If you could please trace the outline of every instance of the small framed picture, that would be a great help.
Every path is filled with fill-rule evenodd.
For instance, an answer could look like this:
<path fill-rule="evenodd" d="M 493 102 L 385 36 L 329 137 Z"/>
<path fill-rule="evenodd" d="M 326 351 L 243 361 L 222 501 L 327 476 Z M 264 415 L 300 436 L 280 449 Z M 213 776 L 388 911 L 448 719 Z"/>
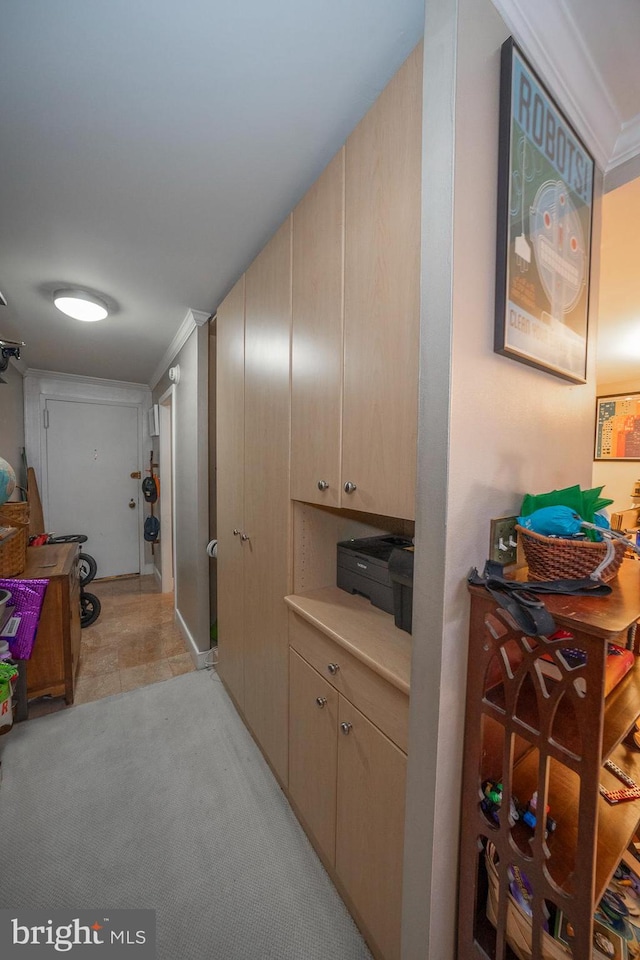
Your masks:
<path fill-rule="evenodd" d="M 596 397 L 595 440 L 594 460 L 608 460 L 629 461 L 640 460 L 640 392 Z"/>

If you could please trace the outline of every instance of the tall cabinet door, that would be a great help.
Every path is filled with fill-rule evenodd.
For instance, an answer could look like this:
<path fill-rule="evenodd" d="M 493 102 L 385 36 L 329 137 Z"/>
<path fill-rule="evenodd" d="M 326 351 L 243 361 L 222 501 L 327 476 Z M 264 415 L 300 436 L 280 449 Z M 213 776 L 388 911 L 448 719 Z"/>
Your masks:
<path fill-rule="evenodd" d="M 218 671 L 240 708 L 244 708 L 244 589 L 242 532 L 244 528 L 244 347 L 245 279 L 243 275 L 217 310 L 216 332 L 217 346 L 216 386 L 217 430 L 217 450 L 218 586 Z"/>
<path fill-rule="evenodd" d="M 343 313 L 344 181 L 344 147 L 330 163 L 293 212 L 292 357 L 291 488 L 291 498 L 331 506 L 340 506 L 340 452 Z"/>
<path fill-rule="evenodd" d="M 347 140 L 345 192 L 345 355 L 342 460 L 342 480 L 355 485 L 355 489 L 342 503 L 355 509 L 411 519 L 414 515 L 417 427 L 417 381 L 419 334 L 422 45 L 417 47 Z"/>
<path fill-rule="evenodd" d="M 374 939 L 384 960 L 400 960 L 400 942 L 406 766 L 407 756 L 348 701 L 340 696 L 339 713 L 336 847 L 336 870 L 362 920 Z"/>
<path fill-rule="evenodd" d="M 290 710 L 289 793 L 329 863 L 333 866 L 335 855 L 336 793 L 337 752 L 338 692 L 292 649 L 290 650 Z"/>
<path fill-rule="evenodd" d="M 245 715 L 259 742 L 282 783 L 287 784 L 288 748 L 288 616 L 284 598 L 290 591 L 289 557 L 290 546 L 289 452 L 290 404 L 291 267 L 291 220 L 289 216 L 246 272 L 245 344 L 245 535 L 249 538 L 243 542 L 245 583 Z"/>

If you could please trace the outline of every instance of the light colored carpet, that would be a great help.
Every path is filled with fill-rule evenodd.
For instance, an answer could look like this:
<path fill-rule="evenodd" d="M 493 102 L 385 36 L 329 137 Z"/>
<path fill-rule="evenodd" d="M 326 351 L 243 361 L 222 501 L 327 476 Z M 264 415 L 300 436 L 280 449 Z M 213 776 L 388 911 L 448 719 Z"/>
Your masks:
<path fill-rule="evenodd" d="M 370 960 L 369 952 L 259 752 L 238 717 L 215 673 L 199 671 L 20 724 L 0 740 L 3 777 L 0 794 L 5 856 L 11 850 L 12 866 L 0 875 L 0 905 L 13 908 L 149 908 L 157 910 L 157 960 Z"/>

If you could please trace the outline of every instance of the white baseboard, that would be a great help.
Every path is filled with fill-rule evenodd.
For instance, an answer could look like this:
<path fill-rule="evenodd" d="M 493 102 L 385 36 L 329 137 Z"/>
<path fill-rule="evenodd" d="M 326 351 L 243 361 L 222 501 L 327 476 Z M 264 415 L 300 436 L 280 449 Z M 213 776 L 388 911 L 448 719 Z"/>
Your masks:
<path fill-rule="evenodd" d="M 210 650 L 200 651 L 193 636 L 179 611 L 176 607 L 175 612 L 175 617 L 179 627 L 187 643 L 189 652 L 195 665 L 196 669 L 204 669 L 207 665 L 207 660 Z"/>
<path fill-rule="evenodd" d="M 158 569 L 157 567 L 153 566 L 153 570 L 152 571 L 159 586 L 162 588 L 162 577 L 161 573 Z"/>
<path fill-rule="evenodd" d="M 144 564 L 141 571 L 141 575 L 151 575 L 153 574 L 158 575 L 155 565 L 151 562 Z"/>

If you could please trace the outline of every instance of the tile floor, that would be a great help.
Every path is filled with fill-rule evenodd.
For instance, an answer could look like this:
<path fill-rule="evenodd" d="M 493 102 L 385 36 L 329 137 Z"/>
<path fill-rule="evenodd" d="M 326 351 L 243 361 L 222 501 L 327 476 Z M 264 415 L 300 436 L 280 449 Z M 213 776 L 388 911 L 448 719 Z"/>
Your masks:
<path fill-rule="evenodd" d="M 167 679 L 196 669 L 174 618 L 173 595 L 160 593 L 156 578 L 152 576 L 137 576 L 103 581 L 95 580 L 86 588 L 101 601 L 101 612 L 96 622 L 82 630 L 80 659 L 76 679 L 75 704 L 84 703 Z M 66 707 L 64 698 L 48 699 L 30 702 L 30 718 Z"/>

